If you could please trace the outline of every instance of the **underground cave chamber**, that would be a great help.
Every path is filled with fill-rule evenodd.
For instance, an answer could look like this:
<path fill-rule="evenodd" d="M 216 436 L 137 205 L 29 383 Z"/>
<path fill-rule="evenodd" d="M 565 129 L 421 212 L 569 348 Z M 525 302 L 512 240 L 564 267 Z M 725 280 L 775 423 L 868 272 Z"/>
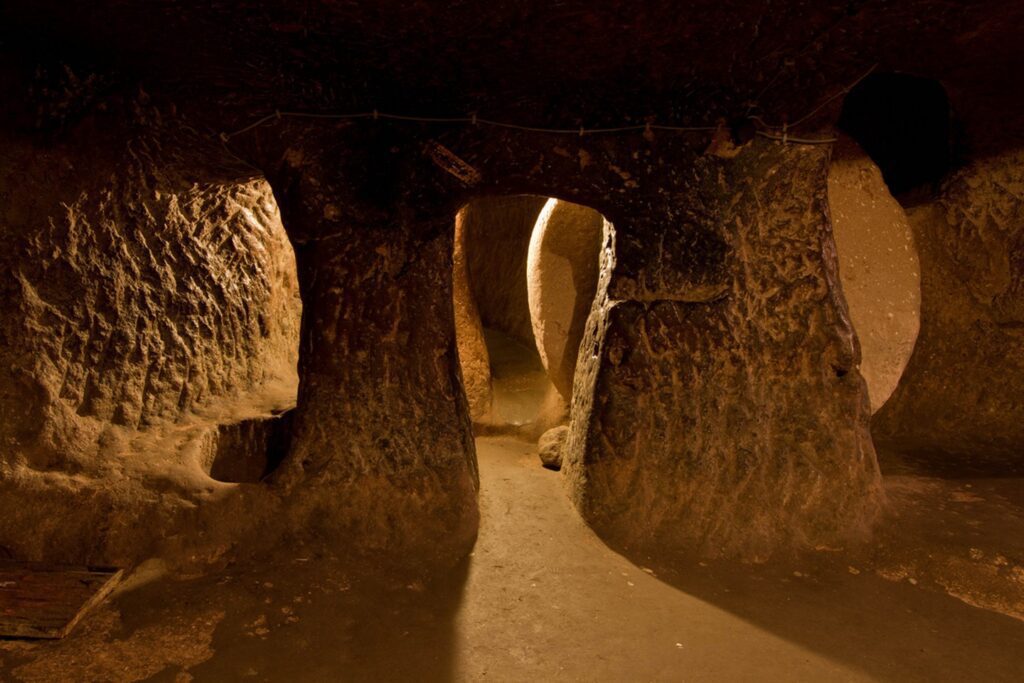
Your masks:
<path fill-rule="evenodd" d="M 818 10 L 754 22 L 756 36 L 740 45 L 717 29 L 691 27 L 664 9 L 620 14 L 571 3 L 519 16 L 498 2 L 494 21 L 532 26 L 543 41 L 459 17 L 470 10 L 410 8 L 394 40 L 378 41 L 381 18 L 351 2 L 302 10 L 330 16 L 311 29 L 307 18 L 171 3 L 158 12 L 182 33 L 237 25 L 221 46 L 187 54 L 143 31 L 109 49 L 138 51 L 130 74 L 114 73 L 99 52 L 55 58 L 20 40 L 0 44 L 0 122 L 0 561 L 134 571 L 159 566 L 163 577 L 217 580 L 260 563 L 312 576 L 329 564 L 399 586 L 444 639 L 518 612 L 479 586 L 500 585 L 520 603 L 579 609 L 629 608 L 601 591 L 573 603 L 573 579 L 588 590 L 609 577 L 651 590 L 646 608 L 693 598 L 841 662 L 855 657 L 799 619 L 819 587 L 848 614 L 867 593 L 944 624 L 1008 639 L 1024 615 L 1024 503 L 1020 495 L 1024 444 L 1024 164 L 1016 101 L 1004 82 L 1015 45 L 994 23 L 920 11 L 923 50 L 899 39 L 904 21 L 870 4 Z M 367 582 L 323 580 L 347 609 L 363 600 Z M 123 37 L 152 10 L 138 9 L 103 29 Z M 813 23 L 814 42 L 797 46 L 779 26 Z M 550 612 L 520 622 L 566 627 Z M 682 635 L 664 641 L 682 657 L 691 643 Z M 256 586 L 295 584 L 269 571 Z M 256 612 L 238 630 L 261 638 Z M 736 33 L 748 26 L 707 10 Z M 517 53 L 498 60 L 482 44 Z M 448 20 L 460 31 L 430 37 Z"/>
<path fill-rule="evenodd" d="M 453 288 L 457 341 L 462 375 L 471 418 L 478 434 L 514 433 L 533 441 L 540 439 L 543 462 L 556 469 L 561 465 L 560 449 L 567 435 L 577 358 L 597 291 L 603 250 L 613 248 L 613 229 L 597 211 L 568 202 L 533 195 L 478 199 L 468 204 L 457 213 L 454 252 Z"/>
<path fill-rule="evenodd" d="M 929 231 L 955 153 L 949 101 L 934 80 L 878 73 L 857 84 L 843 102 L 832 148 L 755 143 L 749 167 L 793 168 L 775 191 L 814 195 L 816 213 L 780 202 L 767 214 L 763 187 L 735 199 L 713 198 L 713 178 L 731 154 L 683 145 L 674 151 L 686 176 L 655 175 L 644 182 L 674 182 L 706 204 L 676 231 L 663 222 L 679 210 L 656 202 L 633 206 L 589 195 L 571 186 L 594 153 L 555 151 L 569 166 L 553 168 L 545 182 L 581 203 L 532 194 L 491 193 L 388 225 L 345 228 L 344 214 L 391 200 L 379 170 L 362 179 L 372 190 L 324 199 L 317 178 L 349 173 L 328 157 L 336 148 L 321 140 L 322 154 L 288 151 L 283 165 L 255 178 L 173 187 L 183 168 L 153 169 L 154 157 L 128 152 L 139 173 L 122 181 L 121 193 L 141 197 L 150 182 L 171 186 L 133 208 L 158 228 L 159 247 L 176 260 L 201 261 L 201 268 L 169 280 L 143 231 L 107 237 L 131 244 L 114 270 L 90 273 L 60 257 L 22 278 L 49 287 L 73 284 L 89 291 L 72 313 L 95 328 L 61 343 L 38 376 L 53 402 L 20 403 L 18 410 L 37 410 L 22 456 L 28 470 L 106 471 L 121 453 L 150 449 L 145 465 L 118 465 L 127 482 L 109 489 L 97 475 L 92 486 L 120 510 L 146 469 L 173 482 L 184 508 L 218 497 L 267 517 L 308 514 L 328 504 L 342 534 L 373 527 L 387 504 L 402 509 L 383 544 L 425 543 L 429 537 L 471 538 L 476 512 L 476 467 L 472 435 L 514 434 L 539 446 L 553 468 L 568 448 L 567 491 L 585 518 L 614 542 L 703 548 L 712 554 L 770 556 L 774 546 L 863 535 L 884 500 L 874 449 L 955 452 L 968 421 L 915 436 L 914 428 L 932 419 L 918 386 L 935 381 L 939 339 L 953 337 L 938 309 L 947 306 Z M 134 526 L 102 541 L 80 530 L 65 554 L 131 562 Z M 77 239 L 79 221 L 118 226 L 107 205 L 90 203 L 91 187 L 69 185 L 66 239 Z M 736 511 L 725 481 L 759 480 L 762 487 Z M 810 496 L 800 509 L 775 496 L 779 477 Z M 147 338 L 134 330 L 156 310 L 169 316 Z M 194 291 L 216 296 L 189 309 L 170 301 Z M 826 471 L 848 480 L 837 498 L 819 479 Z M 143 287 L 113 289 L 103 281 L 131 282 L 146 267 Z M 11 552 L 42 558 L 49 539 Z M 60 299 L 35 285 L 27 302 Z M 823 184 L 806 167 L 811 159 L 828 169 Z M 343 229 L 324 240 L 314 236 L 324 222 Z M 640 183 L 618 166 L 614 174 L 627 189 Z M 796 460 L 781 474 L 774 461 L 783 451 Z M 437 526 L 408 519 L 419 507 Z M 170 427 L 176 419 L 197 425 L 185 434 Z M 377 123 L 376 136 L 388 141 L 396 132 Z M 104 348 L 106 368 L 90 366 Z M 614 229 L 602 210 L 620 216 Z M 824 390 L 830 401 L 807 399 Z"/>

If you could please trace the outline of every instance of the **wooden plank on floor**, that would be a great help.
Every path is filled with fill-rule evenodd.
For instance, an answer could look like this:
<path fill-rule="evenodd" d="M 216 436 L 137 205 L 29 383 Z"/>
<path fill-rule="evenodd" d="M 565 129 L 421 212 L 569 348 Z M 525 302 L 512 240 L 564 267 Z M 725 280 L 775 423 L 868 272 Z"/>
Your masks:
<path fill-rule="evenodd" d="M 91 567 L 0 561 L 0 637 L 60 639 L 67 635 L 87 611 L 105 599 L 120 581 L 123 571 L 115 568 Z"/>

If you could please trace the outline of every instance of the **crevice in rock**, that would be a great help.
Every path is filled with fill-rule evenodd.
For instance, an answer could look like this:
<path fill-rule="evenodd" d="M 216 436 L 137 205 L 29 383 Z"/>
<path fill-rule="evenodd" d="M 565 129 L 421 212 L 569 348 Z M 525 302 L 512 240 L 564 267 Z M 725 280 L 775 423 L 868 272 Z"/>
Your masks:
<path fill-rule="evenodd" d="M 290 446 L 292 410 L 288 410 L 273 416 L 252 418 L 236 422 L 217 425 L 211 437 L 207 466 L 210 477 L 218 481 L 232 483 L 253 483 L 265 481 L 284 459 Z"/>

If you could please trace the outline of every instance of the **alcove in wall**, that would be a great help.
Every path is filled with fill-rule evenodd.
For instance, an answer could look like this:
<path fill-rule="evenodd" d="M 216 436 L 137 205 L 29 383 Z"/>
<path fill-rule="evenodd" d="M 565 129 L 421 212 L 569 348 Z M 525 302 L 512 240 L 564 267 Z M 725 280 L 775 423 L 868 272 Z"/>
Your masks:
<path fill-rule="evenodd" d="M 889 189 L 894 196 L 900 197 L 916 190 L 932 191 L 953 166 L 955 146 L 952 112 L 946 91 L 938 81 L 903 73 L 878 73 L 868 77 L 851 90 L 845 99 L 838 124 L 839 128 L 859 145 L 877 164 Z"/>
<path fill-rule="evenodd" d="M 456 218 L 454 303 L 461 367 L 473 422 L 478 433 L 513 433 L 533 440 L 550 429 L 567 424 L 578 350 L 597 287 L 600 254 L 605 221 L 599 212 L 584 206 L 538 195 L 478 198 L 464 207 Z"/>

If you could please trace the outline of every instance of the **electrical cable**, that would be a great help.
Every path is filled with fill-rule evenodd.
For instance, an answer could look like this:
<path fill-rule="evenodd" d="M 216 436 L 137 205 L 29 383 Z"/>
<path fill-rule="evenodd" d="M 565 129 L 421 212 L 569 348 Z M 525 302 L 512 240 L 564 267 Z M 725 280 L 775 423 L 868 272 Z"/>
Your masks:
<path fill-rule="evenodd" d="M 225 146 L 232 138 L 257 128 L 270 121 L 286 117 L 296 118 L 340 120 L 355 120 L 366 119 L 438 124 L 462 124 L 481 125 L 528 132 L 565 135 L 576 134 L 581 137 L 588 135 L 648 131 L 697 132 L 709 132 L 718 130 L 719 126 L 681 126 L 648 123 L 611 127 L 585 128 L 552 128 L 524 125 L 478 117 L 474 114 L 467 117 L 430 117 L 385 113 L 374 110 L 369 112 L 339 113 L 284 111 L 276 110 L 272 114 L 268 114 L 233 132 L 222 132 L 218 135 Z M 757 130 L 756 134 L 767 139 L 796 144 L 830 144 L 836 141 L 835 137 L 811 138 L 789 135 L 789 130 L 805 123 L 838 97 L 848 93 L 878 67 L 876 63 L 857 79 L 827 98 L 809 112 L 790 124 L 772 125 L 755 115 L 747 116 L 748 120 L 763 126 L 764 130 Z"/>
<path fill-rule="evenodd" d="M 363 112 L 340 114 L 288 111 L 276 111 L 230 133 L 222 133 L 220 137 L 225 141 L 256 128 L 272 120 L 284 117 L 347 120 L 367 119 L 442 124 L 465 124 L 480 125 L 538 133 L 587 135 L 652 130 L 695 132 L 715 131 L 717 126 L 678 126 L 663 124 L 642 124 L 612 127 L 586 128 L 552 128 L 523 125 L 477 117 L 426 117 L 376 112 Z"/>

